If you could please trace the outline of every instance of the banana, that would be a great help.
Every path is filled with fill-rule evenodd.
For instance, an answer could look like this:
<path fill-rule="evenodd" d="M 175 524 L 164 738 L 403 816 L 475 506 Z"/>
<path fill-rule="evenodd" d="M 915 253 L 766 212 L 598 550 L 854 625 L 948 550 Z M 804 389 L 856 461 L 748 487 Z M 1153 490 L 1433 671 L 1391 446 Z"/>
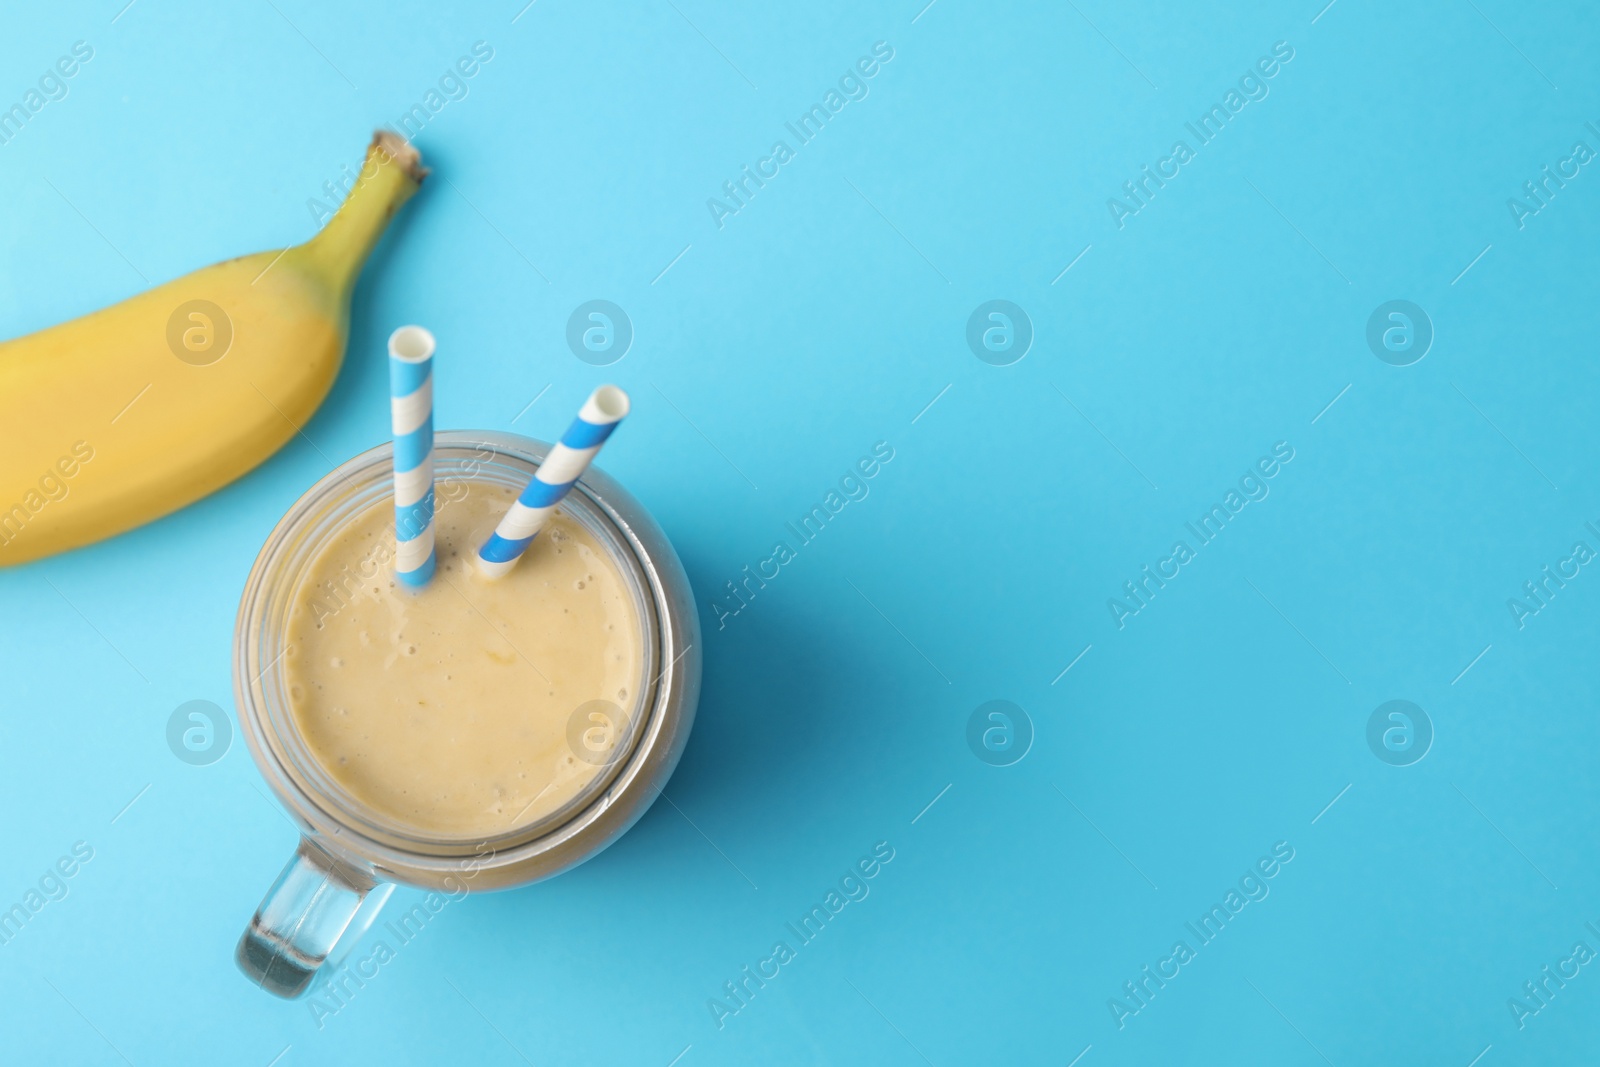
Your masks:
<path fill-rule="evenodd" d="M 0 566 L 13 565 L 101 540 L 175 511 L 249 472 L 299 432 L 333 385 L 345 350 L 352 290 L 360 270 L 389 221 L 427 174 L 416 149 L 392 133 L 379 132 L 369 148 L 358 180 L 340 209 L 313 239 L 298 246 L 233 259 L 200 270 L 87 316 L 0 345 Z"/>

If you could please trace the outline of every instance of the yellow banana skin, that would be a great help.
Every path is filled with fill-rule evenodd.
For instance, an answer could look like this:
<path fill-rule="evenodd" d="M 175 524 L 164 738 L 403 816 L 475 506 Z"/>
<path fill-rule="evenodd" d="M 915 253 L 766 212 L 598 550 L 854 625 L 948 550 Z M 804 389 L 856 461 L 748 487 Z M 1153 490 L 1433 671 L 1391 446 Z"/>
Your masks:
<path fill-rule="evenodd" d="M 379 133 L 369 149 L 359 180 L 338 212 L 312 241 L 285 250 L 259 253 L 207 267 L 84 317 L 0 345 L 0 566 L 14 565 L 100 540 L 168 514 L 233 481 L 272 455 L 309 420 L 337 377 L 346 344 L 351 291 L 362 266 L 390 219 L 427 174 L 415 149 L 390 133 Z"/>

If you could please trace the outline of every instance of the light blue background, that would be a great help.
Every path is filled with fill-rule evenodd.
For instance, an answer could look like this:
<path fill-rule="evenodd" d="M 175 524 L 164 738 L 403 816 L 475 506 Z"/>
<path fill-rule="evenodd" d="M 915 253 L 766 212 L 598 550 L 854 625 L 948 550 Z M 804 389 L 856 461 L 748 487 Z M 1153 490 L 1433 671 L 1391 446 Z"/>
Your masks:
<path fill-rule="evenodd" d="M 225 257 L 307 239 L 317 228 L 307 203 L 479 39 L 495 57 L 416 139 L 434 174 L 380 247 L 357 293 L 346 369 L 305 435 L 239 483 L 161 522 L 89 549 L 1 574 L 0 908 L 18 900 L 79 839 L 96 855 L 0 954 L 7 1061 L 80 1064 L 785 1063 L 1572 1063 L 1596 1057 L 1600 976 L 1587 966 L 1520 1030 L 1506 1002 L 1600 923 L 1595 641 L 1600 580 L 1586 568 L 1520 631 L 1505 603 L 1600 521 L 1593 424 L 1599 176 L 1590 165 L 1520 231 L 1505 202 L 1600 123 L 1600 19 L 1576 4 L 1369 2 L 987 5 L 955 0 L 736 9 L 695 0 L 630 3 L 356 3 L 109 1 L 12 6 L 0 44 L 0 101 L 9 104 L 78 39 L 95 57 L 0 153 L 0 333 L 23 335 Z M 452 905 L 331 1020 L 258 993 L 233 970 L 233 943 L 294 841 L 240 742 L 211 767 L 173 758 L 164 725 L 182 701 L 231 703 L 230 650 L 236 599 L 273 522 L 314 479 L 387 435 L 383 338 L 409 320 L 438 334 L 438 424 L 554 435 L 593 386 L 615 379 L 636 403 L 603 463 L 653 509 L 681 552 L 704 614 L 705 689 L 697 728 L 668 794 L 619 845 L 556 881 Z M 1120 631 L 1105 604 L 1281 440 L 1296 451 L 1270 488 Z M 705 203 L 881 39 L 895 59 L 720 231 Z M 825 931 L 719 1031 L 706 1005 L 880 840 L 897 856 Z M 1105 205 L 1280 40 L 1296 54 L 1218 138 L 1119 231 Z M 881 439 L 896 458 L 720 633 L 708 604 Z M 1106 1005 L 1280 840 L 1296 858 L 1122 1030 Z M 595 297 L 626 308 L 637 336 L 622 362 L 597 370 L 565 347 L 568 314 Z M 1027 309 L 1037 340 L 1013 367 L 981 363 L 963 340 L 970 311 L 996 297 Z M 1367 315 L 1397 297 L 1423 306 L 1437 333 L 1425 360 L 1397 369 L 1367 349 Z M 1437 734 L 1422 762 L 1393 768 L 1367 748 L 1367 716 L 1390 698 L 1421 704 Z M 1022 705 L 1037 735 L 1024 760 L 997 769 L 968 750 L 967 716 L 992 698 Z"/>

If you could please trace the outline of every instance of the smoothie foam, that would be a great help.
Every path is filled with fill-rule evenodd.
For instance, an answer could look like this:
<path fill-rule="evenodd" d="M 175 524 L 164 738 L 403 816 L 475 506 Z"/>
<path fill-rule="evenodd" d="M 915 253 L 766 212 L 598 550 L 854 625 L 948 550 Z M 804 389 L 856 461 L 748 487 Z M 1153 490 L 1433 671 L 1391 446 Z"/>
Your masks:
<path fill-rule="evenodd" d="M 420 590 L 397 583 L 393 573 L 394 509 L 387 499 L 354 518 L 317 556 L 292 599 L 284 664 L 294 719 L 315 760 L 359 803 L 423 835 L 462 839 L 485 838 L 531 824 L 575 799 L 599 774 L 620 731 L 602 725 L 633 709 L 642 680 L 640 623 L 632 591 L 593 534 L 561 509 L 510 574 L 494 583 L 480 578 L 471 557 L 515 498 L 515 490 L 497 485 L 456 483 L 461 499 L 440 498 L 436 521 L 438 573 Z M 601 719 L 575 712 L 597 700 L 617 706 Z"/>

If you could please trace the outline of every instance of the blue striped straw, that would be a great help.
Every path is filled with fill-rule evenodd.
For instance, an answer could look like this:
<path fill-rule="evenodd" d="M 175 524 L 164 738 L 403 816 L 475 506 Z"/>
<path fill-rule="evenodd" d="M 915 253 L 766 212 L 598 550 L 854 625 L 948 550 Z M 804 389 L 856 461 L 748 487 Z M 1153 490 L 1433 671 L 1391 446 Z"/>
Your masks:
<path fill-rule="evenodd" d="M 429 581 L 435 569 L 432 362 L 436 342 L 430 331 L 415 325 L 398 328 L 389 339 L 392 429 L 394 445 L 394 464 L 396 539 L 395 572 L 400 581 L 411 586 L 423 586 Z"/>
<path fill-rule="evenodd" d="M 501 577 L 510 571 L 539 533 L 554 508 L 568 493 L 618 424 L 629 412 L 630 402 L 626 393 L 615 385 L 604 385 L 593 392 L 560 440 L 550 451 L 530 482 L 477 555 L 478 568 L 484 576 L 493 579 Z"/>

